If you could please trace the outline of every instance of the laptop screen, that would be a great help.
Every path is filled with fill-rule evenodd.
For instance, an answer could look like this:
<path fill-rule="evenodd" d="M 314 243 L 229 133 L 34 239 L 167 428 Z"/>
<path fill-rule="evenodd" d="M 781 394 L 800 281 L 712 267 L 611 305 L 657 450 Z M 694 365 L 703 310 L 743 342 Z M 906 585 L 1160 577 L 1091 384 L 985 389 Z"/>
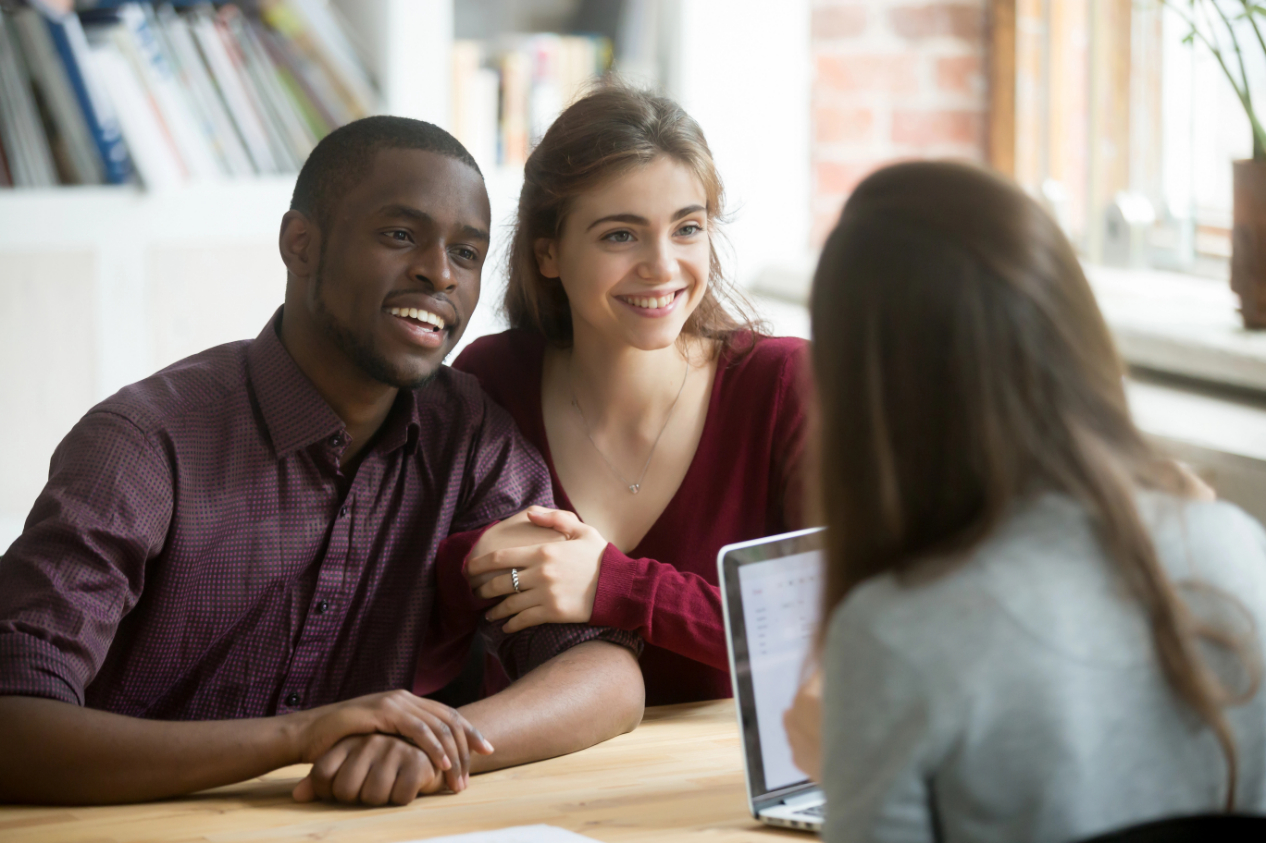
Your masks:
<path fill-rule="evenodd" d="M 734 664 L 734 679 L 753 798 L 807 782 L 807 776 L 794 765 L 782 719 L 804 677 L 805 664 L 816 632 L 822 592 L 823 532 L 814 531 L 732 549 L 723 554 L 723 572 Z"/>

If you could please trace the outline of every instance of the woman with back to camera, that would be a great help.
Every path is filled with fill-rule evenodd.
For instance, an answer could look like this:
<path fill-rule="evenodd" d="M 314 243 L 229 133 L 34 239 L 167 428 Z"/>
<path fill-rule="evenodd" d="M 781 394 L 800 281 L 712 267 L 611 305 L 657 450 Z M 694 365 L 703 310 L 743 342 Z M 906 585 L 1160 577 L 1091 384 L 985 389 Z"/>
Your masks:
<path fill-rule="evenodd" d="M 798 524 L 798 465 L 805 417 L 798 388 L 808 352 L 802 339 L 763 337 L 720 272 L 715 242 L 723 198 L 721 182 L 700 127 L 669 99 L 620 86 L 606 86 L 572 104 L 552 125 L 526 163 L 505 303 L 512 330 L 475 341 L 453 365 L 477 376 L 490 396 L 508 410 L 550 467 L 558 510 L 533 513 L 532 521 L 568 537 L 569 541 L 493 553 L 469 560 L 468 572 L 481 597 L 501 599 L 489 617 L 509 619 L 507 630 L 544 622 L 586 622 L 638 632 L 648 644 L 641 660 L 650 705 L 730 696 L 730 686 L 715 559 L 723 544 L 784 531 Z"/>
<path fill-rule="evenodd" d="M 1120 361 L 1073 250 L 1051 219 L 1016 187 L 972 166 L 911 162 L 877 172 L 856 188 L 822 254 L 812 292 L 813 362 L 821 409 L 822 501 L 829 532 L 820 775 L 828 798 L 826 840 L 1068 841 L 1168 815 L 1266 810 L 1266 701 L 1260 688 L 1262 639 L 1266 623 L 1266 535 L 1259 524 L 1231 504 L 1200 500 L 1194 483 L 1142 437 L 1128 413 Z M 810 705 L 804 692 L 787 717 L 798 763 L 816 774 Z"/>

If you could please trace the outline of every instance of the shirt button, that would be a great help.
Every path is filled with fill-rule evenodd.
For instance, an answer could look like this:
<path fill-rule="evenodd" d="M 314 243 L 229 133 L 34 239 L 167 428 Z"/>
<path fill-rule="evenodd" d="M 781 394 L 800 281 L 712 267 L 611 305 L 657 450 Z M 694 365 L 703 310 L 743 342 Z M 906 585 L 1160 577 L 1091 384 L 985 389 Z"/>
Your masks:
<path fill-rule="evenodd" d="M 344 518 L 348 516 L 350 509 L 348 506 L 345 505 L 340 508 L 339 512 L 339 516 Z"/>
<path fill-rule="evenodd" d="M 338 434 L 336 433 L 330 437 L 329 442 L 330 446 L 335 448 L 340 447 L 343 443 L 343 439 L 342 434 Z"/>
<path fill-rule="evenodd" d="M 315 606 L 315 610 L 316 614 L 320 615 L 325 613 L 329 606 L 328 602 L 324 600 L 319 600 Z"/>
<path fill-rule="evenodd" d="M 292 692 L 285 698 L 285 704 L 290 707 L 297 707 L 301 702 L 301 696 L 296 692 Z"/>

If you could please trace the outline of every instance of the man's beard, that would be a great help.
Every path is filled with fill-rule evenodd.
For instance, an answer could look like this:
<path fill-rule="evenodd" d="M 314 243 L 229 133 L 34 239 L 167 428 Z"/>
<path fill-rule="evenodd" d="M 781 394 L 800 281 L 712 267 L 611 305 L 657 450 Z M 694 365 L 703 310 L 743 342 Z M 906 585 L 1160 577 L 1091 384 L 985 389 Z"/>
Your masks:
<path fill-rule="evenodd" d="M 429 383 L 435 376 L 438 369 L 420 377 L 402 370 L 374 350 L 371 345 L 338 320 L 336 316 L 326 307 L 323 296 L 324 279 L 323 255 L 318 262 L 315 295 L 315 314 L 318 327 L 353 363 L 372 379 L 389 386 L 405 390 L 417 390 Z"/>

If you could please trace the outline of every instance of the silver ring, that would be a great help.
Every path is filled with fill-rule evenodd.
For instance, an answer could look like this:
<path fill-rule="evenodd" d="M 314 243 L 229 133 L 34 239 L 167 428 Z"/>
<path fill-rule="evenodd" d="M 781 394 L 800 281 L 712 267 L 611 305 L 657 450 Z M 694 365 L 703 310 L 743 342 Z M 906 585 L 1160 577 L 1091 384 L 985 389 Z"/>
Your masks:
<path fill-rule="evenodd" d="M 513 588 L 516 593 L 521 593 L 518 571 L 516 568 L 512 568 L 511 573 Z"/>

